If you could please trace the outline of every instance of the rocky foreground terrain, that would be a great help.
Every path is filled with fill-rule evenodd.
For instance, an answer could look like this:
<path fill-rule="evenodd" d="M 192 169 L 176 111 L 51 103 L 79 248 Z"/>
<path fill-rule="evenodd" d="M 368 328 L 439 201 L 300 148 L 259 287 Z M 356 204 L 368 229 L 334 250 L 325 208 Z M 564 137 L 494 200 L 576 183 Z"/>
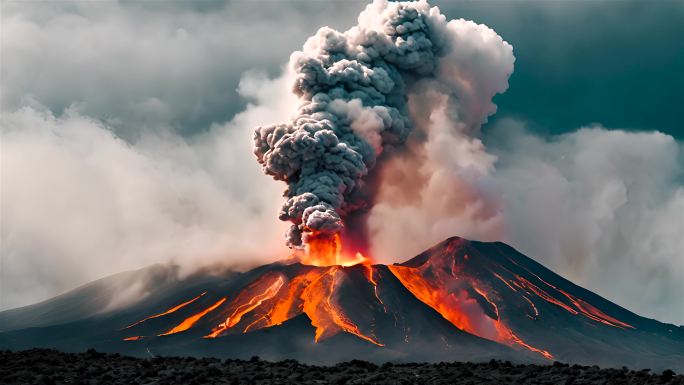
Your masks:
<path fill-rule="evenodd" d="M 653 373 L 648 370 L 635 371 L 624 369 L 601 369 L 595 366 L 568 365 L 556 362 L 552 365 L 514 365 L 509 362 L 491 361 L 487 363 L 391 364 L 378 365 L 361 361 L 353 361 L 327 367 L 305 365 L 292 360 L 273 362 L 263 361 L 255 357 L 250 360 L 222 360 L 211 358 L 158 357 L 146 359 L 97 352 L 93 350 L 82 353 L 65 353 L 54 350 L 35 349 L 17 352 L 0 351 L 0 384 L 235 384 L 476 384 L 684 384 L 684 375 L 667 370 L 661 373 Z"/>

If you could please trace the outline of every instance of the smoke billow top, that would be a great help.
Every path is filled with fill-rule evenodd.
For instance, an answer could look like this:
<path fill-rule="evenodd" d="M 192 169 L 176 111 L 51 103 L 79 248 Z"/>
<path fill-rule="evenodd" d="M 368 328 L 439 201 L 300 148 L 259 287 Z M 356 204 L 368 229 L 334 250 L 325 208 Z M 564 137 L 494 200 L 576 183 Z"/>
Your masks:
<path fill-rule="evenodd" d="M 426 84 L 434 84 L 440 93 L 458 99 L 459 88 L 478 86 L 467 82 L 467 67 L 474 63 L 464 63 L 459 54 L 459 32 L 479 27 L 497 38 L 498 44 L 506 46 L 512 59 L 511 48 L 488 28 L 461 20 L 448 23 L 437 7 L 431 7 L 425 2 L 397 2 L 375 1 L 360 14 L 357 25 L 343 33 L 324 26 L 305 43 L 303 50 L 292 54 L 289 65 L 296 75 L 293 90 L 301 102 L 290 121 L 256 128 L 254 138 L 254 152 L 265 173 L 288 184 L 284 194 L 286 200 L 279 213 L 279 219 L 293 223 L 286 235 L 288 247 L 301 248 L 313 238 L 328 238 L 340 236 L 345 227 L 345 217 L 353 211 L 368 207 L 373 197 L 365 179 L 378 162 L 388 157 L 386 150 L 404 145 L 414 125 L 410 115 L 409 95 Z M 461 108 L 454 103 L 453 114 L 458 114 Z M 458 119 L 467 125 L 466 112 Z M 510 72 L 504 75 L 504 83 Z"/>

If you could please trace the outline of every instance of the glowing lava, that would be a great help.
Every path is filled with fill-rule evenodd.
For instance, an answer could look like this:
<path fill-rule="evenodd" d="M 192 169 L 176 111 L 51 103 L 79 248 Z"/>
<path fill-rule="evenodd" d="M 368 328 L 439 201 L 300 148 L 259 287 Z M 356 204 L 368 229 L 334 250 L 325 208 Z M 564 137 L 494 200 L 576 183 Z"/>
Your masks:
<path fill-rule="evenodd" d="M 202 311 L 187 318 L 182 322 L 170 330 L 164 333 L 158 335 L 163 336 L 178 333 L 189 329 L 202 318 L 207 314 L 215 309 L 226 301 L 225 297 Z"/>
<path fill-rule="evenodd" d="M 362 331 L 349 317 L 336 302 L 336 290 L 342 277 L 342 266 L 330 266 L 326 267 L 313 267 L 285 283 L 285 276 L 266 274 L 250 284 L 236 298 L 229 307 L 230 314 L 225 321 L 212 330 L 205 338 L 215 338 L 239 324 L 245 317 L 250 316 L 250 320 L 243 329 L 242 333 L 278 325 L 302 313 L 307 315 L 315 329 L 314 341 L 316 342 L 334 335 L 341 331 L 346 332 L 379 346 L 385 346 L 373 336 Z"/>
<path fill-rule="evenodd" d="M 206 291 L 196 297 L 171 308 L 165 312 L 153 315 L 138 321 L 132 324 L 125 327 L 124 329 L 128 329 L 148 320 L 164 316 L 173 313 L 182 308 L 192 303 L 197 300 L 201 297 L 206 294 Z"/>
<path fill-rule="evenodd" d="M 549 359 L 554 359 L 549 351 L 533 346 L 519 334 L 528 329 L 513 329 L 515 317 L 511 310 L 526 309 L 526 322 L 540 321 L 549 307 L 536 307 L 545 301 L 575 316 L 586 317 L 587 321 L 624 329 L 634 327 L 610 316 L 596 306 L 551 284 L 508 257 L 520 269 L 502 265 L 500 261 L 481 255 L 478 250 L 468 249 L 466 241 L 456 240 L 401 265 L 373 265 L 370 259 L 358 253 L 353 256 L 343 255 L 339 236 L 330 237 L 318 236 L 309 239 L 309 244 L 299 257 L 302 263 L 271 267 L 237 291 L 230 301 L 225 297 L 219 299 L 210 306 L 157 334 L 163 336 L 183 332 L 197 326 L 198 322 L 212 312 L 218 314 L 210 320 L 217 326 L 203 332 L 205 338 L 214 338 L 231 333 L 246 333 L 279 325 L 300 315 L 306 315 L 315 329 L 314 342 L 319 342 L 343 331 L 379 347 L 386 346 L 376 335 L 375 325 L 384 325 L 386 321 L 381 317 L 394 317 L 394 326 L 402 313 L 388 288 L 395 285 L 386 286 L 388 273 L 392 275 L 418 300 L 433 309 L 457 328 L 471 334 L 509 346 L 523 348 Z M 205 292 L 162 313 L 153 315 L 128 326 L 130 328 L 147 320 L 173 313 L 205 296 Z M 339 299 L 342 292 L 356 297 L 342 306 Z M 404 341 L 408 343 L 411 325 L 404 325 Z M 131 341 L 142 339 L 143 335 L 124 338 Z M 348 306 L 361 300 L 362 307 Z M 445 336 L 440 337 L 448 347 Z M 360 313 L 349 309 L 362 309 Z M 525 339 L 535 336 L 526 334 Z"/>
<path fill-rule="evenodd" d="M 362 263 L 370 263 L 370 261 L 361 254 L 357 253 L 353 255 L 342 254 L 341 237 L 337 234 L 332 236 L 328 235 L 311 235 L 308 239 L 307 245 L 303 253 L 299 257 L 301 263 L 306 265 L 319 266 L 343 266 L 347 267 Z"/>
<path fill-rule="evenodd" d="M 506 269 L 515 279 L 511 280 L 512 284 L 524 290 L 529 294 L 533 293 L 550 303 L 554 304 L 575 315 L 581 315 L 594 321 L 613 327 L 624 329 L 634 329 L 634 326 L 619 320 L 606 314 L 602 311 L 585 301 L 549 283 L 536 274 L 509 257 L 509 261 L 522 269 L 537 280 L 550 291 L 554 291 L 564 297 L 571 304 L 567 304 L 551 295 L 545 290 L 521 276 L 513 273 Z M 514 291 L 517 291 L 502 277 L 498 274 L 494 273 L 496 277 L 502 281 Z M 532 305 L 537 316 L 540 314 L 528 298 L 528 300 Z"/>
<path fill-rule="evenodd" d="M 466 313 L 464 306 L 468 305 L 472 307 L 478 305 L 474 299 L 468 299 L 461 296 L 462 293 L 453 294 L 443 289 L 443 285 L 434 285 L 422 278 L 421 272 L 415 268 L 393 265 L 388 265 L 389 269 L 412 294 L 421 301 L 434 309 L 450 322 L 460 329 L 473 333 L 478 325 L 472 325 L 471 318 Z M 492 333 L 488 332 L 488 337 L 493 337 Z M 477 334 L 482 336 L 483 331 Z"/>
<path fill-rule="evenodd" d="M 620 328 L 634 328 L 633 326 L 619 320 L 606 314 L 592 305 L 556 287 L 537 277 L 542 283 L 558 292 L 570 301 L 571 305 L 567 305 L 561 301 L 554 298 L 544 290 L 540 288 L 521 276 L 515 275 L 516 281 L 515 285 L 531 291 L 548 302 L 558 306 L 575 315 L 582 315 L 590 319 L 604 324 L 610 326 Z"/>
<path fill-rule="evenodd" d="M 340 329 L 346 332 L 350 333 L 379 346 L 384 346 L 374 338 L 365 334 L 360 331 L 358 326 L 351 321 L 337 305 L 333 297 L 337 284 L 336 280 L 340 267 L 334 266 L 330 268 L 303 291 L 302 295 L 303 305 L 303 310 L 309 317 L 312 321 L 312 325 L 316 328 L 315 341 L 317 342 L 322 338 L 329 337 L 337 333 Z"/>
<path fill-rule="evenodd" d="M 365 270 L 366 274 L 366 279 L 371 283 L 373 287 L 374 295 L 378 302 L 382 305 L 386 314 L 387 312 L 387 308 L 384 303 L 380 297 L 378 293 L 378 283 L 374 277 L 374 273 L 375 269 L 370 263 L 364 263 L 363 266 Z"/>
<path fill-rule="evenodd" d="M 242 333 L 278 325 L 303 313 L 307 315 L 316 330 L 314 339 L 316 342 L 334 335 L 341 331 L 349 333 L 379 346 L 385 346 L 369 333 L 365 333 L 342 310 L 336 302 L 336 290 L 341 279 L 344 279 L 343 268 L 361 264 L 366 272 L 365 276 L 373 288 L 375 296 L 380 304 L 384 305 L 380 299 L 370 260 L 359 253 L 350 258 L 342 254 L 339 236 L 329 237 L 320 236 L 310 238 L 305 254 L 299 257 L 303 265 L 310 265 L 303 272 L 289 279 L 281 275 L 267 273 L 250 284 L 231 302 L 226 320 L 213 329 L 205 338 L 215 338 L 239 324 L 246 316 L 250 319 L 242 328 Z"/>
<path fill-rule="evenodd" d="M 263 302 L 272 298 L 278 293 L 284 282 L 284 277 L 277 275 L 269 275 L 267 274 L 248 287 L 247 289 L 240 293 L 236 299 L 231 304 L 232 311 L 225 321 L 217 326 L 206 338 L 214 338 L 228 329 L 238 324 L 244 315 L 249 313 L 261 305 Z"/>
<path fill-rule="evenodd" d="M 526 343 L 500 320 L 498 306 L 487 296 L 485 291 L 473 285 L 473 281 L 466 283 L 491 306 L 496 316 L 495 318 L 488 316 L 476 299 L 469 294 L 465 287 L 454 287 L 450 290 L 446 289 L 448 286 L 445 279 L 440 279 L 440 273 L 431 271 L 433 282 L 425 280 L 422 269 L 396 265 L 388 265 L 389 269 L 410 292 L 418 299 L 438 312 L 447 320 L 460 329 L 475 335 L 511 346 L 518 345 L 543 356 L 548 359 L 554 358 L 548 351 L 536 348 Z M 453 277 L 456 273 L 457 268 L 453 265 L 449 272 Z"/>

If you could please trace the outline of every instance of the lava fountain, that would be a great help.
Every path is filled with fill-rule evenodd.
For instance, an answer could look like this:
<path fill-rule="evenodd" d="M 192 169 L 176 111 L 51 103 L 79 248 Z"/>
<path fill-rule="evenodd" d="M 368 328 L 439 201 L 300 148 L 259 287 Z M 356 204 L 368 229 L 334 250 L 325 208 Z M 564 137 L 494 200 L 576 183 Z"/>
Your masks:
<path fill-rule="evenodd" d="M 358 252 L 352 255 L 342 252 L 342 237 L 338 234 L 331 235 L 323 234 L 315 234 L 309 237 L 304 251 L 295 252 L 297 257 L 302 264 L 316 266 L 340 266 L 347 267 L 359 264 L 371 264 L 372 261 Z"/>

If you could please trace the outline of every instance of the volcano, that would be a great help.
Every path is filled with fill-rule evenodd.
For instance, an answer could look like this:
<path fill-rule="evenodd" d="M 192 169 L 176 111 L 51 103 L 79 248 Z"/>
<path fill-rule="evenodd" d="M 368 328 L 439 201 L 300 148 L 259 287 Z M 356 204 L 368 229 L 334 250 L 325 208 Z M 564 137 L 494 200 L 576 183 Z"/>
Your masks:
<path fill-rule="evenodd" d="M 375 362 L 508 360 L 521 363 L 565 362 L 620 367 L 684 370 L 684 328 L 641 317 L 559 276 L 504 243 L 485 243 L 452 237 L 402 264 L 386 265 L 372 264 L 366 260 L 351 266 L 318 266 L 282 262 L 265 265 L 243 273 L 205 271 L 180 279 L 176 267 L 157 265 L 141 270 L 119 274 L 86 285 L 44 302 L 0 313 L 0 348 L 17 350 L 46 346 L 70 352 L 89 348 L 137 356 L 170 355 L 246 358 L 257 355 L 268 360 L 296 359 L 307 363 L 330 364 L 355 358 Z M 121 287 L 133 293 L 146 293 L 126 304 Z"/>

